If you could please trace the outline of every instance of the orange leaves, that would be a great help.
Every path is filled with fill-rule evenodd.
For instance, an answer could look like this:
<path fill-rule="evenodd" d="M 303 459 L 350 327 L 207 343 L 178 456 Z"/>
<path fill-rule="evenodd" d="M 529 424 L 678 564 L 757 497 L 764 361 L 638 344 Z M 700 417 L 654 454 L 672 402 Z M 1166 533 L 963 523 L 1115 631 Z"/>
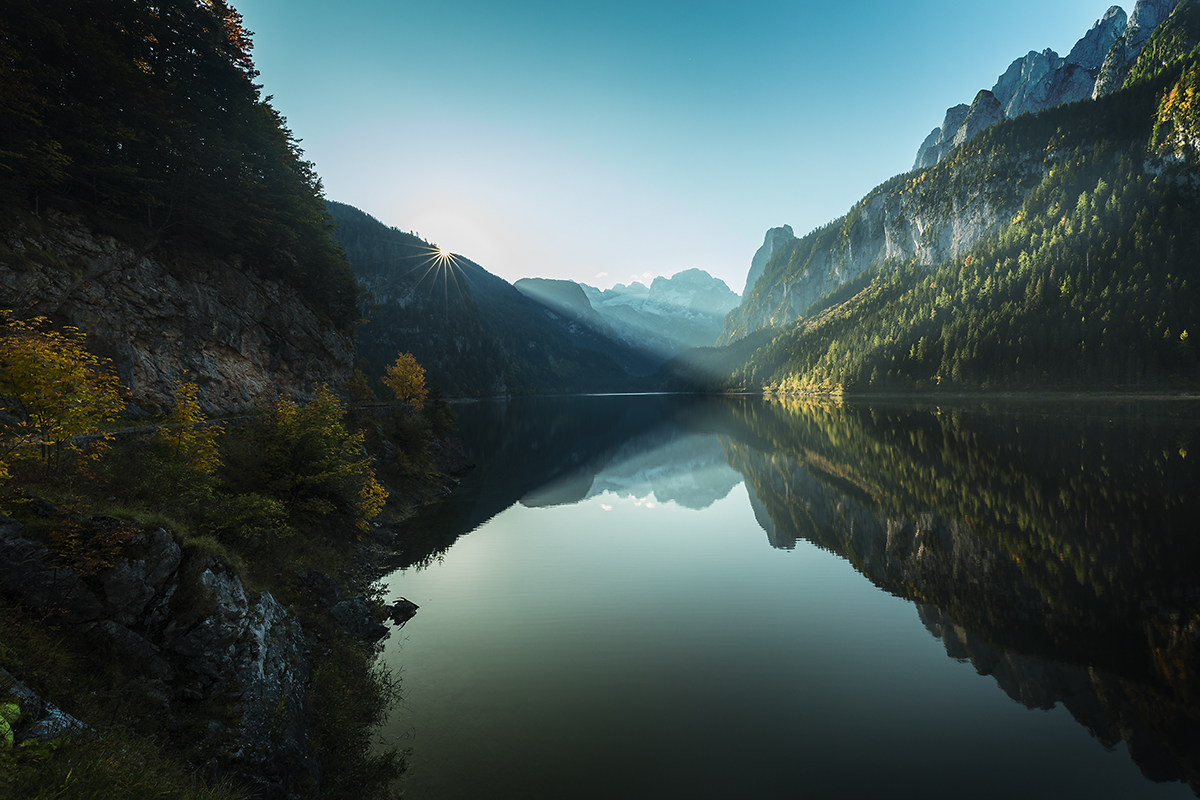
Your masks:
<path fill-rule="evenodd" d="M 44 317 L 26 321 L 13 319 L 8 311 L 0 314 L 0 405 L 6 413 L 0 420 L 0 445 L 5 453 L 40 444 L 48 461 L 50 456 L 49 446 L 54 445 L 56 454 L 73 437 L 97 432 L 102 424 L 115 419 L 124 407 L 119 380 L 110 370 L 110 362 L 86 351 L 85 338 L 77 329 L 49 330 Z"/>
<path fill-rule="evenodd" d="M 427 389 L 425 385 L 425 372 L 423 368 L 410 353 L 400 353 L 395 362 L 387 368 L 385 375 L 382 379 L 383 383 L 393 391 L 399 401 L 420 409 L 427 395 Z"/>

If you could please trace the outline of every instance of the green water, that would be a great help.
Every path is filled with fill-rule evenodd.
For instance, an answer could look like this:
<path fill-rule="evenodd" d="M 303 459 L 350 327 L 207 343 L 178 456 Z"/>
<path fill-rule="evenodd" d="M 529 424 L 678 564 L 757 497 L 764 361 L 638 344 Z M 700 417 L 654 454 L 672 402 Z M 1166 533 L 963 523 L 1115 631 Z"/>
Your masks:
<path fill-rule="evenodd" d="M 1187 777 L 1200 787 L 1200 625 L 1197 408 L 1186 402 L 911 405 L 783 403 L 762 400 L 644 396 L 520 400 L 458 407 L 463 442 L 479 465 L 454 498 L 413 522 L 408 568 L 387 578 L 389 592 L 420 604 L 418 615 L 388 640 L 383 657 L 404 679 L 405 695 L 384 737 L 412 750 L 406 796 L 418 798 L 569 797 L 1193 797 Z"/>

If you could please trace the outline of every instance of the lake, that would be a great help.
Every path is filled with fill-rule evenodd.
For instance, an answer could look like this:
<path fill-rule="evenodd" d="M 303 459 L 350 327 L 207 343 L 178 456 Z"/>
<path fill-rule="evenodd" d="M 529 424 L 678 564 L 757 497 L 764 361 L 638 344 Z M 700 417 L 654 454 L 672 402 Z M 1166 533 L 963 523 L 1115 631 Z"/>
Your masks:
<path fill-rule="evenodd" d="M 518 399 L 456 406 L 463 445 L 478 465 L 452 497 L 412 520 L 403 569 L 384 579 L 390 598 L 404 596 L 421 606 L 416 616 L 389 638 L 381 657 L 403 680 L 404 696 L 383 736 L 411 752 L 407 798 L 889 797 L 1178 798 L 1200 794 L 1200 409 L 1194 401 L 937 400 L 915 403 L 651 395 Z"/>

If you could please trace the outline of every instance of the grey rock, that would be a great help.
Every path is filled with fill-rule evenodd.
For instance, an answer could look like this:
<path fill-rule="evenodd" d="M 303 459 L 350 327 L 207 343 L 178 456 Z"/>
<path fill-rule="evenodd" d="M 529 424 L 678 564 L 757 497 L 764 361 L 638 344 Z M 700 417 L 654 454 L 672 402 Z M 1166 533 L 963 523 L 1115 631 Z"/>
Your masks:
<path fill-rule="evenodd" d="M 780 245 L 794 237 L 793 229 L 788 225 L 769 229 L 765 234 L 763 243 L 753 256 L 742 295 L 743 299 L 749 295 L 758 279 L 762 274 L 771 257 Z"/>
<path fill-rule="evenodd" d="M 59 508 L 53 504 L 41 498 L 32 498 L 29 503 L 30 508 L 40 517 L 45 518 L 51 517 L 59 513 Z"/>
<path fill-rule="evenodd" d="M 0 667 L 0 690 L 20 699 L 22 715 L 15 732 L 15 741 L 19 743 L 28 740 L 49 741 L 70 735 L 87 732 L 91 729 L 76 718 L 44 700 L 26 684 L 18 680 L 4 669 Z"/>
<path fill-rule="evenodd" d="M 299 623 L 268 593 L 264 593 L 255 605 L 240 648 L 236 676 L 242 691 L 240 724 L 237 745 L 233 758 L 258 796 L 282 798 L 292 796 L 299 787 L 320 785 L 321 766 L 310 745 L 312 722 L 304 703 L 311 674 L 307 643 Z"/>
<path fill-rule="evenodd" d="M 111 642 L 133 659 L 145 667 L 146 671 L 163 681 L 171 680 L 172 671 L 168 663 L 160 655 L 161 649 L 130 629 L 112 619 L 99 621 L 93 629 L 93 635 Z"/>
<path fill-rule="evenodd" d="M 223 694 L 238 701 L 240 712 L 236 748 L 224 766 L 253 787 L 257 796 L 285 798 L 310 794 L 320 781 L 321 769 L 311 745 L 312 722 L 304 704 L 312 667 L 307 642 L 299 622 L 267 592 L 252 603 L 238 577 L 212 558 L 202 565 L 199 580 L 209 595 L 207 611 L 185 629 L 171 612 L 170 599 L 176 593 L 183 554 L 169 530 L 142 531 L 127 545 L 128 556 L 92 580 L 102 589 L 103 602 L 68 570 L 54 570 L 46 547 L 25 538 L 21 523 L 0 515 L 0 592 L 34 609 L 39 609 L 81 634 L 118 651 L 147 674 L 138 681 L 138 692 L 169 709 L 171 695 L 185 701 Z M 47 703 L 0 669 L 0 686 L 22 698 L 24 719 L 18 737 L 49 739 L 85 730 L 84 724 Z M 352 602 L 349 618 L 366 634 L 385 627 L 371 619 L 361 595 Z M 340 591 L 330 577 L 315 573 L 314 580 L 336 597 Z"/>
<path fill-rule="evenodd" d="M 387 635 L 387 628 L 372 616 L 363 596 L 359 595 L 354 598 L 337 603 L 331 610 L 331 614 L 344 631 L 353 636 L 374 641 L 382 638 Z"/>
<path fill-rule="evenodd" d="M 43 315 L 87 333 L 89 347 L 110 358 L 134 405 L 150 411 L 172 407 L 174 382 L 185 378 L 199 384 L 201 405 L 207 414 L 244 410 L 276 394 L 307 399 L 318 385 L 342 386 L 352 367 L 354 344 L 350 335 L 332 330 L 306 306 L 292 286 L 256 276 L 235 260 L 196 260 L 174 265 L 144 254 L 112 238 L 92 232 L 80 219 L 50 212 L 43 232 L 19 230 L 10 237 L 9 246 L 16 250 L 36 248 L 85 264 L 81 275 L 52 269 L 20 271 L 6 268 L 0 258 L 0 305 L 22 317 Z"/>
<path fill-rule="evenodd" d="M 395 601 L 387 610 L 387 615 L 390 620 L 399 626 L 402 626 L 416 614 L 419 606 L 406 598 L 402 597 Z"/>
<path fill-rule="evenodd" d="M 1092 96 L 1097 99 L 1120 88 L 1141 51 L 1157 26 L 1167 19 L 1178 0 L 1138 0 L 1123 32 L 1113 43 L 1107 52 L 1101 65 Z"/>
<path fill-rule="evenodd" d="M 1119 6 L 1112 6 L 1074 46 L 1064 61 L 1068 64 L 1079 65 L 1093 74 L 1093 78 L 1097 74 L 1107 53 L 1114 43 L 1123 33 L 1128 21 L 1126 13 Z"/>
<path fill-rule="evenodd" d="M 1168 15 L 1175 0 L 1140 0 L 1132 17 L 1127 20 L 1125 12 L 1117 6 L 1111 7 L 1074 46 L 1066 58 L 1060 58 L 1054 50 L 1033 51 L 1013 61 L 991 89 L 1003 113 L 993 118 L 995 122 L 1098 96 L 1118 87 L 1151 31 Z M 914 169 L 927 167 L 939 162 L 955 147 L 968 141 L 988 126 L 981 125 L 978 115 L 973 126 L 965 128 L 967 106 L 959 105 L 949 110 L 941 128 L 930 133 L 918 148 Z"/>
<path fill-rule="evenodd" d="M 1047 49 L 1040 53 L 1031 51 L 1024 57 L 1014 61 L 993 87 L 992 92 L 1004 110 L 1004 115 L 1010 118 L 1015 117 L 1022 113 L 1039 110 L 1045 106 L 1052 75 L 1062 62 L 1053 50 Z"/>
<path fill-rule="evenodd" d="M 232 661 L 235 644 L 245 631 L 249 623 L 247 616 L 248 602 L 240 578 L 225 571 L 210 567 L 201 574 L 201 583 L 213 594 L 214 604 L 213 611 L 185 633 L 171 637 L 166 647 L 175 653 L 190 658 L 187 664 L 189 670 L 216 677 L 227 671 Z"/>
<path fill-rule="evenodd" d="M 313 570 L 303 576 L 304 583 L 314 592 L 321 603 L 328 606 L 332 606 L 340 600 L 341 594 L 341 589 L 337 581 L 327 574 Z"/>
<path fill-rule="evenodd" d="M 0 515 L 0 593 L 15 601 L 67 624 L 77 624 L 91 622 L 100 618 L 104 611 L 102 603 L 72 569 L 55 567 L 46 546 L 24 538 L 24 527 L 16 520 Z"/>
<path fill-rule="evenodd" d="M 977 95 L 970 108 L 962 124 L 956 133 L 952 141 L 952 147 L 957 147 L 971 139 L 987 128 L 1004 118 L 1004 111 L 999 101 L 993 93 L 987 90 L 981 90 Z"/>
<path fill-rule="evenodd" d="M 937 164 L 952 147 L 951 143 L 964 121 L 970 109 L 967 104 L 960 104 L 947 109 L 942 125 L 933 131 L 926 139 L 918 153 L 913 169 L 923 168 Z"/>
<path fill-rule="evenodd" d="M 592 307 L 618 339 L 627 345 L 647 350 L 660 362 L 690 347 L 711 346 L 719 335 L 724 316 L 740 303 L 740 298 L 722 281 L 699 269 L 680 271 L 669 278 L 660 276 L 648 287 L 636 282 L 630 286 L 618 284 L 611 289 L 602 291 L 594 287 L 582 286 Z"/>

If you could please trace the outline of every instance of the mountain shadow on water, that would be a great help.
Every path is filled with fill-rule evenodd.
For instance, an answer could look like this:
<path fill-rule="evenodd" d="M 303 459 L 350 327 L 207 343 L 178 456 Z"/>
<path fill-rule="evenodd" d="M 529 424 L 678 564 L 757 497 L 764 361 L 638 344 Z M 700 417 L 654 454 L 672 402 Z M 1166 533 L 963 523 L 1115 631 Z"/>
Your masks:
<path fill-rule="evenodd" d="M 459 429 L 479 470 L 464 481 L 459 497 L 428 511 L 413 527 L 428 533 L 412 543 L 407 562 L 419 567 L 510 505 L 545 506 L 579 502 L 608 490 L 700 509 L 727 495 L 743 479 L 752 509 L 771 547 L 791 549 L 804 540 L 841 557 L 879 589 L 915 603 L 920 623 L 957 659 L 966 660 L 1027 709 L 1048 709 L 1059 703 L 1106 748 L 1124 743 L 1143 774 L 1153 781 L 1185 781 L 1200 791 L 1200 640 L 1200 542 L 1196 534 L 1200 408 L 1187 401 L 1039 403 L 848 404 L 684 395 L 526 398 L 461 408 Z"/>

